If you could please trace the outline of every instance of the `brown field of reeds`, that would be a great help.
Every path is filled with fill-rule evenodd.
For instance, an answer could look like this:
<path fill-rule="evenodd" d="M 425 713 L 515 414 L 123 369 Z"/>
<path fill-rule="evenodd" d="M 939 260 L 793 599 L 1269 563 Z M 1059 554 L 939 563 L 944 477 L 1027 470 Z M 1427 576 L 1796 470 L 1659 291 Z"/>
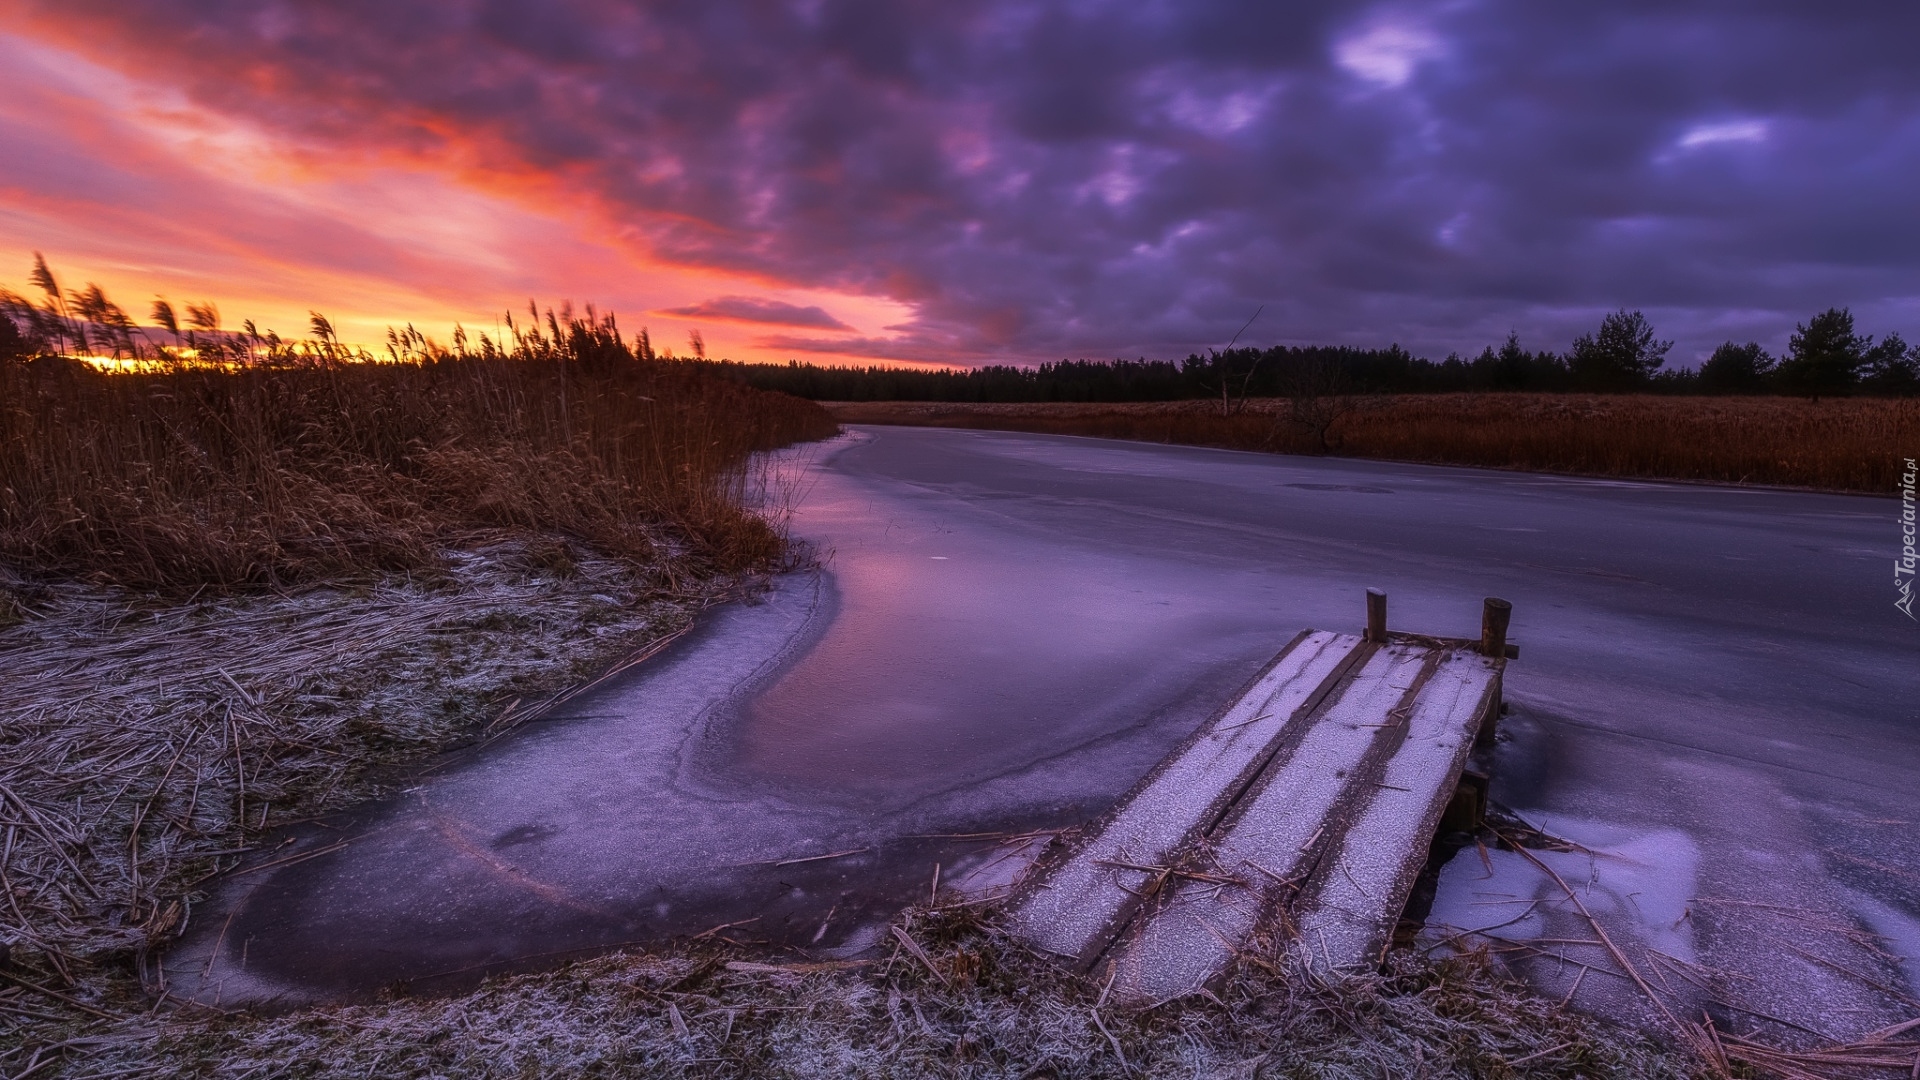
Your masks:
<path fill-rule="evenodd" d="M 1583 475 L 1798 487 L 1847 492 L 1891 494 L 1902 458 L 1920 453 L 1920 400 L 1874 398 L 1680 397 L 1676 396 L 1490 393 L 1407 395 L 1300 403 L 1328 427 L 1325 448 L 1288 399 L 1253 399 L 1224 409 L 1219 401 L 1111 404 L 828 403 L 841 422 L 969 427 L 1115 438 L 1284 453 L 1333 453 L 1345 456 Z"/>
<path fill-rule="evenodd" d="M 674 573 L 733 573 L 776 560 L 784 546 L 773 525 L 741 503 L 750 453 L 833 434 L 835 422 L 815 404 L 707 376 L 693 363 L 636 356 L 610 325 L 580 321 L 560 344 L 511 354 L 438 351 L 391 363 L 319 351 L 243 365 L 177 364 L 150 371 L 109 373 L 57 357 L 0 364 L 0 565 L 22 576 L 46 575 L 176 594 L 257 586 L 288 587 L 387 572 L 430 570 L 441 548 L 465 534 L 516 527 L 558 531 L 602 551 Z"/>

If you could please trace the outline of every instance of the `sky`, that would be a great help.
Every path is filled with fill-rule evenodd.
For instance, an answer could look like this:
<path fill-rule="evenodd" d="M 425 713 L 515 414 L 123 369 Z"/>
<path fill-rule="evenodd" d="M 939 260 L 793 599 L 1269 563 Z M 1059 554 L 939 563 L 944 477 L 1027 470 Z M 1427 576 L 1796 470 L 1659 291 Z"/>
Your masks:
<path fill-rule="evenodd" d="M 1643 310 L 1688 366 L 1728 338 L 1782 349 L 1795 324 L 1830 306 L 1851 307 L 1864 333 L 1920 333 L 1920 5 L 1896 2 L 1449 0 L 1408 4 L 797 0 L 757 3 L 698 0 L 0 0 L 0 283 L 24 292 L 33 251 L 43 251 L 66 286 L 95 281 L 137 315 L 159 294 L 295 333 L 320 309 L 351 339 L 378 341 L 389 324 L 486 331 L 529 300 L 591 302 L 683 352 L 696 329 L 712 355 L 748 360 L 973 364 L 1141 356 L 1170 359 L 1223 344 L 1258 310 L 1241 343 L 1403 345 L 1418 354 L 1474 353 L 1516 331 L 1525 346 L 1562 350 L 1614 308 Z"/>

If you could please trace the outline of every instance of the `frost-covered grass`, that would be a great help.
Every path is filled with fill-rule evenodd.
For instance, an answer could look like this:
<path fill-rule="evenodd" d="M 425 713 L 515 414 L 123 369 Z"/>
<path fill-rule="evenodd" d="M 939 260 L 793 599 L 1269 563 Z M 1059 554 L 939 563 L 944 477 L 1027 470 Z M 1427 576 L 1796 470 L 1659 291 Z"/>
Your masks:
<path fill-rule="evenodd" d="M 646 654 L 690 626 L 691 609 L 723 593 L 716 583 L 701 593 L 664 593 L 651 569 L 554 537 L 521 533 L 442 554 L 441 567 L 427 577 L 391 577 L 370 586 L 160 603 L 95 585 L 13 585 L 29 612 L 0 635 L 0 935 L 10 962 L 0 969 L 0 1069 L 14 1062 L 4 1045 L 50 1019 L 145 1008 L 131 975 L 191 919 L 199 881 L 234 864 L 255 838 L 280 825 L 376 796 L 429 754 L 510 728 L 547 699 L 623 659 Z"/>
<path fill-rule="evenodd" d="M 1270 950 L 1248 956 L 1218 995 L 1192 997 L 1143 1012 L 1121 1011 L 1103 1000 L 1101 989 L 1015 947 L 965 909 L 908 912 L 898 924 L 926 958 L 902 946 L 860 967 L 775 963 L 725 943 L 693 944 L 656 953 L 606 956 L 545 973 L 497 979 L 460 998 L 398 1000 L 272 1016 L 179 1013 L 95 1030 L 88 1042 L 48 1052 L 49 1075 L 243 1077 L 510 1077 L 571 1076 L 856 1078 L 861 1077 L 1304 1077 L 1376 1080 L 1382 1077 L 1690 1077 L 1693 1066 L 1641 1037 L 1613 1030 L 1534 997 L 1474 957 L 1432 963 L 1403 958 L 1386 974 L 1325 983 L 1272 961 Z"/>

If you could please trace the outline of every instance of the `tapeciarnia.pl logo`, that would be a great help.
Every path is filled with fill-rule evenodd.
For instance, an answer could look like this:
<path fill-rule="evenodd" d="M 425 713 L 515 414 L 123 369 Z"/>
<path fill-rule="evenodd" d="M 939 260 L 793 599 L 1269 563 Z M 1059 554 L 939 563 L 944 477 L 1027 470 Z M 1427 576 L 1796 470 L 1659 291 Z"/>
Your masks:
<path fill-rule="evenodd" d="M 1895 563 L 1895 582 L 1898 595 L 1895 606 L 1910 618 L 1920 621 L 1913 611 L 1914 596 L 1913 589 L 1916 570 L 1916 505 L 1915 500 L 1916 472 L 1916 459 L 1904 459 L 1904 472 L 1901 477 L 1901 509 L 1900 518 L 1902 538 L 1901 552 Z"/>

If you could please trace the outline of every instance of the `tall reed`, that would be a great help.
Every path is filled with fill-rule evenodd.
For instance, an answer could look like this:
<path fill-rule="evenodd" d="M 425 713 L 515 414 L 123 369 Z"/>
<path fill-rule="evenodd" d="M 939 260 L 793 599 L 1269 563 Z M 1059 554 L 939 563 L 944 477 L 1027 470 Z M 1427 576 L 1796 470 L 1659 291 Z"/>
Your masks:
<path fill-rule="evenodd" d="M 775 560 L 784 546 L 777 529 L 743 502 L 751 453 L 834 433 L 834 421 L 810 402 L 708 376 L 694 363 L 656 357 L 645 340 L 624 343 L 609 317 L 551 318 L 551 335 L 532 330 L 508 346 L 439 348 L 408 330 L 385 363 L 343 346 L 316 316 L 316 336 L 298 347 L 240 339 L 223 362 L 175 363 L 131 373 L 109 373 L 60 357 L 0 361 L 0 561 L 18 574 L 52 574 L 165 592 L 248 586 L 293 586 L 379 572 L 430 570 L 444 544 L 500 527 L 559 531 L 674 575 L 737 572 Z"/>

